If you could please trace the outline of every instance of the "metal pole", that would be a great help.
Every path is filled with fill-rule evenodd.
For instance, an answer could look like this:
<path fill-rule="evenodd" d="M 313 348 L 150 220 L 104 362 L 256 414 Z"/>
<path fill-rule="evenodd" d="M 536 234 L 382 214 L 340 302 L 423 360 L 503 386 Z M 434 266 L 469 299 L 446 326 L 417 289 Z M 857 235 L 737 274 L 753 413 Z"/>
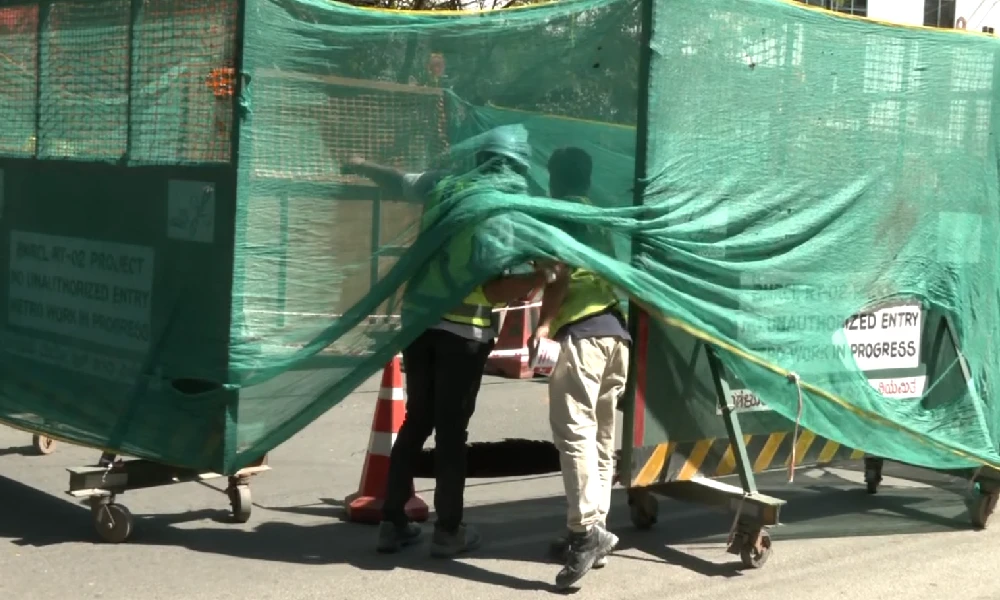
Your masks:
<path fill-rule="evenodd" d="M 633 204 L 637 207 L 644 205 L 647 172 L 647 155 L 649 116 L 649 97 L 652 53 L 651 42 L 653 34 L 654 0 L 641 0 L 638 87 L 636 134 L 636 142 Z M 639 360 L 645 361 L 647 357 L 639 355 L 643 350 L 638 343 L 641 331 L 640 321 L 648 318 L 634 302 L 629 302 L 629 327 L 634 346 L 639 350 L 631 352 L 628 393 L 631 399 L 624 403 L 622 451 L 619 474 L 620 481 L 628 488 L 632 478 L 631 470 L 637 409 L 645 411 L 645 406 L 636 407 L 636 394 Z M 637 242 L 633 237 L 631 247 L 631 261 L 634 265 L 639 249 Z"/>
<path fill-rule="evenodd" d="M 133 144 L 133 98 L 135 91 L 133 87 L 135 62 L 136 46 L 135 42 L 136 28 L 142 9 L 142 0 L 131 0 L 129 8 L 129 19 L 126 80 L 126 147 L 120 162 L 123 166 L 127 164 L 131 156 Z"/>
<path fill-rule="evenodd" d="M 729 401 L 730 396 L 727 382 L 724 378 L 724 368 L 714 349 L 706 345 L 705 348 L 711 371 L 719 405 L 736 464 L 736 469 L 744 492 L 748 494 L 757 494 L 757 489 L 750 460 L 746 450 L 742 431 L 737 417 Z"/>
<path fill-rule="evenodd" d="M 44 0 L 39 3 L 38 8 L 36 39 L 36 88 L 35 111 L 35 133 L 34 156 L 37 160 L 40 156 L 41 140 L 42 136 L 41 131 L 42 97 L 43 67 L 43 37 L 48 25 L 49 17 L 52 3 Z"/>

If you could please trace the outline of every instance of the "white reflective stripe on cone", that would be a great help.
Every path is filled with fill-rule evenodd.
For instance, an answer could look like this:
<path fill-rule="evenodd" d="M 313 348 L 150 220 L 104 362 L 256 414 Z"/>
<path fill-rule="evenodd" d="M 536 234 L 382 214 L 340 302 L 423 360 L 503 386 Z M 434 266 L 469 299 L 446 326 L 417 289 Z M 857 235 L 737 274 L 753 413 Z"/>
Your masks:
<path fill-rule="evenodd" d="M 381 387 L 378 395 L 378 399 L 382 400 L 405 401 L 405 391 L 401 388 L 393 388 Z"/>
<path fill-rule="evenodd" d="M 369 444 L 369 454 L 388 457 L 389 456 L 397 434 L 393 433 L 372 431 Z"/>

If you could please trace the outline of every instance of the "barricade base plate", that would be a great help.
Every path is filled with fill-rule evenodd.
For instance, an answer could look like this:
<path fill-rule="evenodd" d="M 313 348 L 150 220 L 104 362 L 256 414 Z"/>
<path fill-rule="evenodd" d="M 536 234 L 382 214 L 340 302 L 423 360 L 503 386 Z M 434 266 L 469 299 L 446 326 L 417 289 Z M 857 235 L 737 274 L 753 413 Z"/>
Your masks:
<path fill-rule="evenodd" d="M 739 487 L 706 478 L 697 477 L 691 480 L 662 483 L 642 488 L 632 488 L 628 491 L 653 493 L 686 502 L 704 505 L 723 509 L 732 514 L 739 512 L 741 521 L 750 522 L 762 527 L 769 527 L 779 524 L 780 509 L 787 501 L 760 493 L 747 494 Z"/>

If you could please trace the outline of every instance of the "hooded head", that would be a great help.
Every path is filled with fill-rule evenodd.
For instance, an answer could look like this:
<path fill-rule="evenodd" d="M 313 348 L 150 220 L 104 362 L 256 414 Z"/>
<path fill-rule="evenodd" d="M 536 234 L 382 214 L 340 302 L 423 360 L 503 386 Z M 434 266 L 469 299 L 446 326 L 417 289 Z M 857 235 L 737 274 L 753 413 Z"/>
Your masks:
<path fill-rule="evenodd" d="M 526 175 L 530 167 L 531 149 L 528 143 L 528 132 L 522 124 L 499 126 L 482 135 L 476 157 L 477 166 L 481 166 L 499 158 L 505 163 L 509 164 L 516 172 Z"/>

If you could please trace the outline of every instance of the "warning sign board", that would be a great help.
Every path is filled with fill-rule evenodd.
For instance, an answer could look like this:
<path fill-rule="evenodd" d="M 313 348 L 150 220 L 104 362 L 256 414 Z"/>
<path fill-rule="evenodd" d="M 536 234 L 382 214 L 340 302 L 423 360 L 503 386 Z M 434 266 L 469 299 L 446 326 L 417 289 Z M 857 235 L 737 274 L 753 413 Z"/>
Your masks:
<path fill-rule="evenodd" d="M 873 312 L 857 314 L 849 318 L 845 324 L 843 332 L 852 353 L 860 369 L 865 372 L 895 369 L 913 369 L 919 366 L 919 353 L 922 329 L 922 307 L 916 304 L 904 304 L 883 308 Z"/>

